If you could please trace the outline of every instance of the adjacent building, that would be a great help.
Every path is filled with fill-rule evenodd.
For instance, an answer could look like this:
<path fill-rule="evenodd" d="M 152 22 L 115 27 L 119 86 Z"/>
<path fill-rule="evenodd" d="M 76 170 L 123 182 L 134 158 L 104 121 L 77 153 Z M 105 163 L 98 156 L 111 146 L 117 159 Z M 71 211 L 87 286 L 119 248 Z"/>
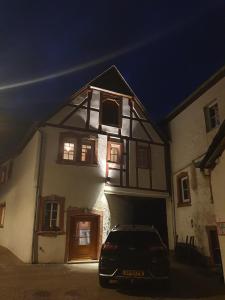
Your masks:
<path fill-rule="evenodd" d="M 220 170 L 211 172 L 209 168 L 203 167 L 202 162 L 206 156 L 208 160 L 208 149 L 212 142 L 225 118 L 225 69 L 223 68 L 182 103 L 168 116 L 167 120 L 170 136 L 171 170 L 175 226 L 176 235 L 179 242 L 194 243 L 202 254 L 208 258 L 208 263 L 212 265 L 220 263 L 220 249 L 217 231 L 217 227 L 219 220 L 224 221 L 224 215 L 222 207 L 224 192 L 222 188 L 224 179 L 223 175 Z M 216 169 L 224 168 L 222 162 Z M 219 241 L 222 242 L 222 236 Z M 220 181 L 221 186 L 218 187 Z M 220 179 L 218 182 L 218 175 Z"/>

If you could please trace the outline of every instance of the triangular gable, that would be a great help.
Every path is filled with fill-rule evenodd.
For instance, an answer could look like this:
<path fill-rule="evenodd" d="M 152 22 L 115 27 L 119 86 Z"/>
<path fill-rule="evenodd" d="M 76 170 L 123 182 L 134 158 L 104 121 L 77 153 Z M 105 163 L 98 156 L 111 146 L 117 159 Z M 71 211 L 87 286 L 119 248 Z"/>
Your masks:
<path fill-rule="evenodd" d="M 139 124 L 144 132 L 144 136 L 151 141 L 159 142 L 166 142 L 166 140 L 159 131 L 157 127 L 151 121 L 146 110 L 141 102 L 137 97 L 121 74 L 115 66 L 111 66 L 111 67 L 96 77 L 96 78 L 89 82 L 81 89 L 70 97 L 69 102 L 65 103 L 59 110 L 48 119 L 47 123 L 53 123 L 53 125 L 76 126 L 85 128 L 84 123 L 79 122 L 87 117 L 86 112 L 81 108 L 87 107 L 89 101 L 88 98 L 88 92 L 89 88 L 94 90 L 96 89 L 102 91 L 115 93 L 122 96 L 122 95 L 128 100 L 128 98 L 133 98 L 134 104 L 132 110 L 132 117 L 138 119 L 138 121 L 133 121 Z M 97 124 L 95 124 L 95 130 L 97 130 Z M 86 129 L 88 129 L 89 125 L 86 125 Z"/>
<path fill-rule="evenodd" d="M 87 85 L 92 86 L 107 90 L 126 95 L 130 96 L 134 96 L 134 94 L 128 85 L 119 72 L 117 68 L 113 65 L 108 69 L 104 72 L 98 76 Z"/>

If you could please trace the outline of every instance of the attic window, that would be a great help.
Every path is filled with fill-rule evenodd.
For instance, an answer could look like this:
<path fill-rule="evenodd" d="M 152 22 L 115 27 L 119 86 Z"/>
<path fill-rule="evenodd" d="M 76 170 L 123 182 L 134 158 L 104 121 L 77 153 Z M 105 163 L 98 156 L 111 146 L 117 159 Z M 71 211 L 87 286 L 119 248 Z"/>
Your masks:
<path fill-rule="evenodd" d="M 120 107 L 120 103 L 116 100 L 107 98 L 102 101 L 101 120 L 101 124 L 116 127 L 120 127 L 121 121 L 120 111 L 121 111 Z"/>

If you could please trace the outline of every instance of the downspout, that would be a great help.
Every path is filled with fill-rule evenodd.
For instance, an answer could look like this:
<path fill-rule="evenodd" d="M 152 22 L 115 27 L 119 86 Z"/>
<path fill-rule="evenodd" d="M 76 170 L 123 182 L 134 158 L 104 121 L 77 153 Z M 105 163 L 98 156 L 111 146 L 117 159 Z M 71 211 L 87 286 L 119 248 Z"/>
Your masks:
<path fill-rule="evenodd" d="M 171 154 L 170 147 L 170 143 L 168 143 L 168 150 L 167 148 L 168 156 L 168 164 L 167 166 L 169 170 L 168 171 L 168 176 L 167 178 L 170 190 L 169 191 L 171 195 L 171 200 L 172 218 L 173 219 L 172 221 L 174 244 L 174 248 L 176 247 L 177 237 L 176 239 L 177 234 L 176 227 L 176 216 L 175 205 L 174 188 L 174 180 L 172 170 Z"/>
<path fill-rule="evenodd" d="M 38 227 L 38 214 L 39 202 L 41 191 L 41 186 L 42 180 L 41 182 L 42 177 L 41 170 L 42 161 L 43 147 L 43 140 L 44 142 L 43 135 L 43 130 L 42 132 L 39 128 L 38 131 L 40 134 L 39 152 L 38 159 L 38 163 L 37 178 L 36 187 L 35 206 L 35 210 L 33 227 L 33 231 L 32 248 L 32 259 L 31 257 L 32 264 L 37 263 L 38 263 L 38 252 L 37 254 L 38 248 L 38 237 L 37 233 Z"/>

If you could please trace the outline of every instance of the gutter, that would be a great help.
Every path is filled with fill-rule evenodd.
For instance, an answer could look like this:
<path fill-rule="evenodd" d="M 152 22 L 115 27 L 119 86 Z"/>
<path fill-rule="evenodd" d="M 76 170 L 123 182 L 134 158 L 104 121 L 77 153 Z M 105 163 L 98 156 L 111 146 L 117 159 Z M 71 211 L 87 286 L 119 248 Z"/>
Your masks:
<path fill-rule="evenodd" d="M 37 233 L 38 217 L 38 213 L 39 201 L 41 190 L 41 169 L 42 157 L 44 140 L 43 135 L 43 131 L 40 130 L 40 129 L 36 130 L 40 133 L 39 153 L 38 160 L 38 165 L 37 182 L 36 187 L 35 206 L 35 210 L 33 227 L 33 231 L 32 248 L 32 256 L 31 258 L 32 264 L 38 263 L 38 257 L 37 253 L 38 245 L 38 237 Z"/>

